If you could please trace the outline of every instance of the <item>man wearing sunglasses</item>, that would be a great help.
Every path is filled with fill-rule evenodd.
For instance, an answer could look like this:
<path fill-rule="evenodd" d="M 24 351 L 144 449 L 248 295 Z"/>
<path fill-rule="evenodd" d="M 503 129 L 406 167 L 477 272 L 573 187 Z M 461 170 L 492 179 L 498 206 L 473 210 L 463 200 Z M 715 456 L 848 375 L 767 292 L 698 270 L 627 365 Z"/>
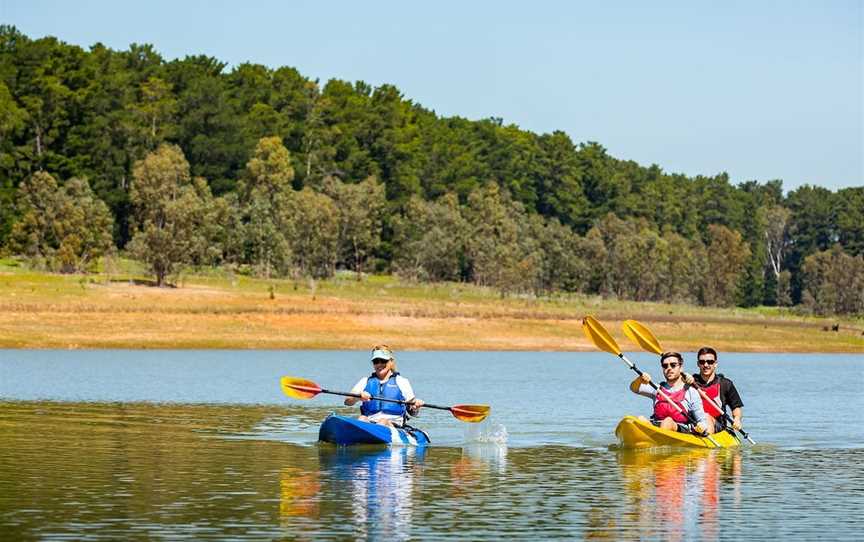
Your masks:
<path fill-rule="evenodd" d="M 677 352 L 667 352 L 662 354 L 660 361 L 665 380 L 658 385 L 663 394 L 658 393 L 650 386 L 651 376 L 645 371 L 631 383 L 630 389 L 633 393 L 654 399 L 654 410 L 650 420 L 655 426 L 672 431 L 695 433 L 696 434 L 712 433 L 713 426 L 707 423 L 707 418 L 700 398 L 696 389 L 686 384 L 682 377 L 683 363 L 683 356 Z M 695 427 L 691 421 L 691 416 L 696 422 Z"/>
<path fill-rule="evenodd" d="M 706 346 L 699 349 L 697 355 L 697 361 L 699 372 L 693 375 L 685 375 L 685 381 L 689 384 L 697 386 L 708 396 L 709 400 L 703 399 L 703 407 L 708 417 L 709 426 L 713 426 L 717 432 L 725 428 L 722 413 L 726 411 L 727 406 L 731 410 L 734 429 L 738 430 L 742 429 L 743 403 L 733 382 L 721 374 L 716 373 L 718 356 L 714 349 Z"/>

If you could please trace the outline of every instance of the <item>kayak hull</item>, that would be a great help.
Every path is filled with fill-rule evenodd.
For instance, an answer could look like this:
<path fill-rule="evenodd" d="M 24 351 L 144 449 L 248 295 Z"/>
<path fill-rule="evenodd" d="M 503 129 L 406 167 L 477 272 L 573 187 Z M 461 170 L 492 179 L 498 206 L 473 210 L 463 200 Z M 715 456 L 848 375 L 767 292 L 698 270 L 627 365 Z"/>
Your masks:
<path fill-rule="evenodd" d="M 615 431 L 621 448 L 630 449 L 638 449 L 662 447 L 709 448 L 719 447 L 706 438 L 686 433 L 669 431 L 655 426 L 649 422 L 634 416 L 625 416 L 619 423 Z M 721 448 L 729 448 L 739 446 L 739 441 L 727 431 L 722 431 L 711 436 Z"/>
<path fill-rule="evenodd" d="M 345 446 L 354 445 L 376 445 L 413 446 L 425 446 L 431 441 L 424 432 L 417 430 L 413 431 L 361 421 L 355 418 L 336 415 L 330 415 L 322 424 L 319 431 L 319 441 Z"/>

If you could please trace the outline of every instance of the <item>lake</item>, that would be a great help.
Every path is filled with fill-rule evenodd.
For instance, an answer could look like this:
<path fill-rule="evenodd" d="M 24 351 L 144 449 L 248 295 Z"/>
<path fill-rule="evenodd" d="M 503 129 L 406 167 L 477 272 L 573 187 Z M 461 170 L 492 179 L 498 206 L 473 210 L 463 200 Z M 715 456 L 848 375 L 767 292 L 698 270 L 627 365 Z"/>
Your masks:
<path fill-rule="evenodd" d="M 759 445 L 733 450 L 626 452 L 615 449 L 614 427 L 624 414 L 649 414 L 650 402 L 626 390 L 635 374 L 612 355 L 601 353 L 480 352 L 396 352 L 401 373 L 410 379 L 419 397 L 434 404 L 482 403 L 492 405 L 492 415 L 482 424 L 464 424 L 445 412 L 426 409 L 414 424 L 426 430 L 434 442 L 428 449 L 392 448 L 341 449 L 316 443 L 318 426 L 328 412 L 357 413 L 332 395 L 301 402 L 281 395 L 279 376 L 302 376 L 330 389 L 346 391 L 370 369 L 367 351 L 0 351 L 0 539 L 109 540 L 137 538 L 270 540 L 367 539 L 580 539 L 721 540 L 747 538 L 858 539 L 864 526 L 864 428 L 858 418 L 863 407 L 864 355 L 721 354 L 719 371 L 734 379 L 745 403 L 745 427 Z M 659 379 L 658 357 L 636 352 L 628 357 Z M 686 354 L 688 369 L 695 370 L 694 354 Z"/>

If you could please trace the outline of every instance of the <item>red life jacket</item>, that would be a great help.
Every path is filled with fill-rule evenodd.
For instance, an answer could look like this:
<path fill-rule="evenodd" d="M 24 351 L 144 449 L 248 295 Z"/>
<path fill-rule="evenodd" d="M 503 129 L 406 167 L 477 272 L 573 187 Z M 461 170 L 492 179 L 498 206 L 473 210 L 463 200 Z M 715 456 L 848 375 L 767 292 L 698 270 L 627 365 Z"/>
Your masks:
<path fill-rule="evenodd" d="M 722 401 L 718 400 L 720 393 L 720 378 L 716 375 L 711 384 L 705 387 L 700 387 L 703 392 L 711 399 L 711 402 L 702 397 L 703 408 L 707 414 L 715 418 L 721 417 L 723 412 L 721 408 L 718 408 L 717 403 L 722 405 Z"/>
<path fill-rule="evenodd" d="M 669 402 L 658 392 L 655 397 L 653 417 L 658 420 L 662 420 L 668 417 L 673 419 L 676 423 L 687 423 L 688 419 L 685 412 L 679 411 L 673 404 Z M 663 391 L 672 401 L 686 411 L 686 407 L 682 403 L 685 397 L 687 387 L 685 386 L 675 392 L 661 386 L 659 389 Z"/>

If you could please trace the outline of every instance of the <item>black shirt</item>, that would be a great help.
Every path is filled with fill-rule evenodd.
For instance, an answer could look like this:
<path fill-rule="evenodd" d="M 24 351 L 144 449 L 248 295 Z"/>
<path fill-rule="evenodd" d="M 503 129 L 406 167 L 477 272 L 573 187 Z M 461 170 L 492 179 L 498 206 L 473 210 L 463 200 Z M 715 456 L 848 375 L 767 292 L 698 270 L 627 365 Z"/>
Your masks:
<path fill-rule="evenodd" d="M 743 407 L 743 403 L 738 392 L 733 382 L 721 374 L 715 374 L 714 379 L 719 379 L 720 384 L 719 397 L 724 407 L 727 406 L 732 410 Z M 693 375 L 695 383 L 701 387 L 705 387 L 707 385 L 700 372 Z"/>

